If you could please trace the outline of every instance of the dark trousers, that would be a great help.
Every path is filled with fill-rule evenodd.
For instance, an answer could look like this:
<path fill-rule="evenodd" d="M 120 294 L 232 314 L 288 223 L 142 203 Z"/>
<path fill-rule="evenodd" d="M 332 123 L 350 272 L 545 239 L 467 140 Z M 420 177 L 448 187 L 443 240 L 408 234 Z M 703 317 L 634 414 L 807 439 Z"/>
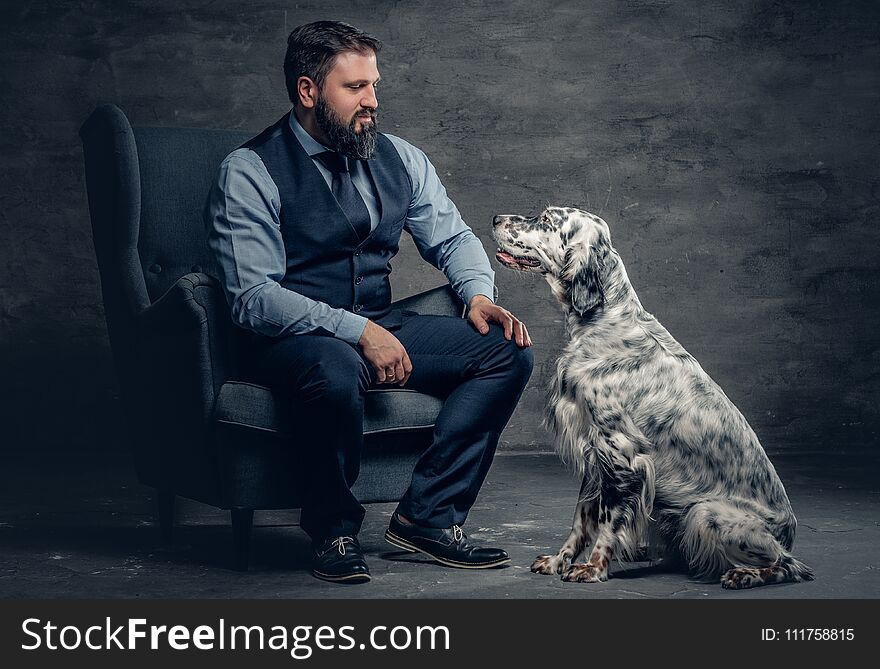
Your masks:
<path fill-rule="evenodd" d="M 514 341 L 505 341 L 501 327 L 492 324 L 488 335 L 480 335 L 467 320 L 447 316 L 405 315 L 403 325 L 393 333 L 407 350 L 414 368 L 406 388 L 446 398 L 435 425 L 432 445 L 423 453 L 413 472 L 411 484 L 398 506 L 398 512 L 418 524 L 430 527 L 447 527 L 464 522 L 488 472 L 501 433 L 516 406 L 534 365 L 530 348 L 520 349 Z M 308 474 L 300 525 L 316 542 L 327 537 L 357 534 L 366 511 L 350 491 L 359 473 L 365 391 L 371 387 L 392 388 L 375 384 L 375 370 L 360 354 L 360 349 L 336 338 L 314 335 L 300 335 L 279 339 L 256 351 L 253 367 L 257 380 L 291 397 L 302 430 L 303 457 Z"/>

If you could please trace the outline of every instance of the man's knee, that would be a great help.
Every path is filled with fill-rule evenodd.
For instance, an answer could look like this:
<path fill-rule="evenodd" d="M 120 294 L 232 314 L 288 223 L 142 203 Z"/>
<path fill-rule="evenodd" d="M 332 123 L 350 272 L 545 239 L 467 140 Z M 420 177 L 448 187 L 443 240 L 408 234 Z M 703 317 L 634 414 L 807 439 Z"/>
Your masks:
<path fill-rule="evenodd" d="M 512 346 L 516 349 L 511 354 L 512 360 L 511 365 L 512 373 L 521 383 L 523 387 L 529 379 L 533 370 L 534 360 L 531 347 L 520 348 L 519 346 Z"/>
<path fill-rule="evenodd" d="M 520 381 L 524 387 L 533 370 L 534 361 L 531 347 L 519 347 L 515 341 L 504 339 L 503 330 L 499 327 L 500 334 L 494 340 L 495 358 L 508 374 L 511 380 Z"/>

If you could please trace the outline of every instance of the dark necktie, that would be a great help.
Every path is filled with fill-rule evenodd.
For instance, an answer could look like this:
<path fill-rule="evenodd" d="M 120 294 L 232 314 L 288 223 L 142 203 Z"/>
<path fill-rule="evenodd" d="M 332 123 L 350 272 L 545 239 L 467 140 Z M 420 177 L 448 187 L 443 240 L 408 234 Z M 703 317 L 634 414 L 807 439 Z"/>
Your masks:
<path fill-rule="evenodd" d="M 338 203 L 361 240 L 365 239 L 371 232 L 370 214 L 362 197 L 355 187 L 352 180 L 345 157 L 335 151 L 326 151 L 315 156 L 332 174 L 332 183 L 331 190 Z"/>

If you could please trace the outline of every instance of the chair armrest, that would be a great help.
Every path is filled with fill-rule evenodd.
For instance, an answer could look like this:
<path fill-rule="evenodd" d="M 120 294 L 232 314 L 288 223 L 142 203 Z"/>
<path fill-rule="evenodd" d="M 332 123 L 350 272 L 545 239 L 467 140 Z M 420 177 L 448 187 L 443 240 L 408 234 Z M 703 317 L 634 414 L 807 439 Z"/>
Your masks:
<path fill-rule="evenodd" d="M 452 288 L 447 284 L 394 302 L 392 306 L 396 309 L 411 310 L 422 314 L 439 315 L 449 315 L 463 317 L 465 312 L 466 306 Z"/>
<path fill-rule="evenodd" d="M 210 296 L 215 290 L 222 300 L 219 283 L 207 274 L 191 273 L 180 278 L 159 298 L 135 316 L 139 322 L 156 332 L 166 334 L 180 333 L 199 328 L 208 321 L 208 311 L 204 296 L 206 292 Z M 206 288 L 210 290 L 198 290 Z"/>

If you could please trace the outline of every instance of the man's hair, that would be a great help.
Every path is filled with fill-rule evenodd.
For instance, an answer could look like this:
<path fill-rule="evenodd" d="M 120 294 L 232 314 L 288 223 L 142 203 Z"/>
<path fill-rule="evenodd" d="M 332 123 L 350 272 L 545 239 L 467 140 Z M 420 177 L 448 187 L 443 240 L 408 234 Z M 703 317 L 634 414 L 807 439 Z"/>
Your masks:
<path fill-rule="evenodd" d="M 284 62 L 285 81 L 290 101 L 295 105 L 298 99 L 297 84 L 298 79 L 303 76 L 310 77 L 320 88 L 334 64 L 336 56 L 340 53 L 350 51 L 365 53 L 369 51 L 378 52 L 382 43 L 376 38 L 346 23 L 334 21 L 318 21 L 297 27 L 288 36 L 288 46 Z"/>

